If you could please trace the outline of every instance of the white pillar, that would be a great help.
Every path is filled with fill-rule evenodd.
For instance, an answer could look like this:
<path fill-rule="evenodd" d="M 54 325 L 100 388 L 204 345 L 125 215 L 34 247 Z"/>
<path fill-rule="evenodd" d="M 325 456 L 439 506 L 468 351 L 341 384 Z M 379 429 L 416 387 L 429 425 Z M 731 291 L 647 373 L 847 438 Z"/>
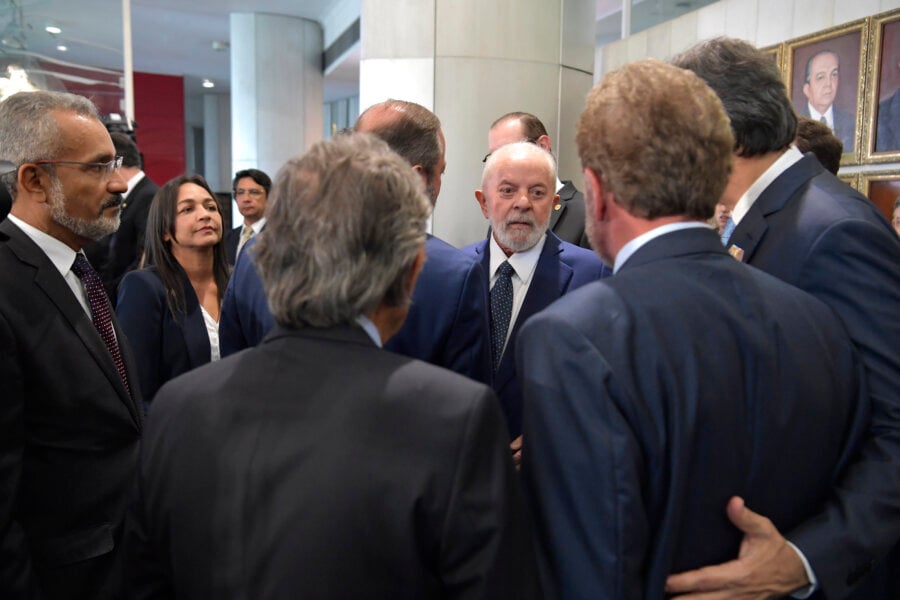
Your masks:
<path fill-rule="evenodd" d="M 481 185 L 482 158 L 487 151 L 487 133 L 491 123 L 503 113 L 520 110 L 534 113 L 544 122 L 552 138 L 554 151 L 559 159 L 561 178 L 573 179 L 580 188 L 580 167 L 574 142 L 575 126 L 593 79 L 594 41 L 594 4 L 586 0 L 363 0 L 361 14 L 360 110 L 389 98 L 413 101 L 433 110 L 441 120 L 447 144 L 447 170 L 434 214 L 433 229 L 436 235 L 459 247 L 484 237 L 487 226 L 472 192 Z"/>
<path fill-rule="evenodd" d="M 323 40 L 321 27 L 316 23 L 305 19 L 265 14 L 235 13 L 230 15 L 231 43 L 231 138 L 232 158 L 231 173 L 248 168 L 258 168 L 273 177 L 287 159 L 301 154 L 322 137 L 323 74 L 322 69 Z"/>
<path fill-rule="evenodd" d="M 214 191 L 227 191 L 231 189 L 231 138 L 230 99 L 228 95 L 222 94 L 203 94 L 204 171 L 207 181 Z"/>

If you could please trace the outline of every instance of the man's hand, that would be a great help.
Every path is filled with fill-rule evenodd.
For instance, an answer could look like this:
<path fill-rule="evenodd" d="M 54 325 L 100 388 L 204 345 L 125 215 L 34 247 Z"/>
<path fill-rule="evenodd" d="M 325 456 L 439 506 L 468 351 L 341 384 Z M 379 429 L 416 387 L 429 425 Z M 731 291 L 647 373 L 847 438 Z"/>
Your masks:
<path fill-rule="evenodd" d="M 516 469 L 520 469 L 521 465 L 522 445 L 522 434 L 510 443 L 510 448 Z"/>
<path fill-rule="evenodd" d="M 786 540 L 768 519 L 746 508 L 741 497 L 732 497 L 727 506 L 727 514 L 732 523 L 745 534 L 741 544 L 738 559 L 730 562 L 673 575 L 667 579 L 666 592 L 670 594 L 688 594 L 678 597 L 682 600 L 749 599 L 771 599 L 785 596 L 809 584 L 803 564 L 796 551 L 788 545 Z"/>

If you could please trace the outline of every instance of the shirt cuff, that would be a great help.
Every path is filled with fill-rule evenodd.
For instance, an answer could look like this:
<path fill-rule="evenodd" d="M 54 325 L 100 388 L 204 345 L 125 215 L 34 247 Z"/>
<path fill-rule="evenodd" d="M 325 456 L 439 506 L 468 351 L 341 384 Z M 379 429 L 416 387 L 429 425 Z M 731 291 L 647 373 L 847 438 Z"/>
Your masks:
<path fill-rule="evenodd" d="M 791 594 L 790 597 L 800 600 L 803 600 L 811 596 L 818 588 L 818 581 L 807 559 L 800 549 L 788 540 L 786 540 L 787 544 L 796 552 L 802 563 L 809 581 L 809 585 L 802 587 Z"/>

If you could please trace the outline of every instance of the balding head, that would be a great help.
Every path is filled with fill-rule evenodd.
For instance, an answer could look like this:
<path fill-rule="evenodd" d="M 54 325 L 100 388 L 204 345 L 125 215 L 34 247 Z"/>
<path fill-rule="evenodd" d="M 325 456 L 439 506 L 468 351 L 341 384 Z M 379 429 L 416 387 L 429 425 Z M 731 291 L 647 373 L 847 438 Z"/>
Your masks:
<path fill-rule="evenodd" d="M 436 115 L 425 107 L 415 103 L 392 99 L 372 106 L 362 113 L 356 123 L 354 129 L 359 132 L 371 133 L 383 140 L 421 174 L 431 201 L 435 203 L 441 187 L 441 176 L 445 168 L 445 144 L 440 122 Z"/>

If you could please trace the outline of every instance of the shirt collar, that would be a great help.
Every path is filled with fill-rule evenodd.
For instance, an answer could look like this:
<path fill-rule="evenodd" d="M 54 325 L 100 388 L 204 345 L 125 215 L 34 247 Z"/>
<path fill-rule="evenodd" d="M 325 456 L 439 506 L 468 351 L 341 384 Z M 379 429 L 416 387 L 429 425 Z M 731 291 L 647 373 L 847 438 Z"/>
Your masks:
<path fill-rule="evenodd" d="M 41 248 L 63 277 L 70 271 L 76 257 L 76 252 L 63 242 L 36 228 L 11 214 L 7 218 L 17 226 L 37 245 Z"/>
<path fill-rule="evenodd" d="M 264 226 L 266 222 L 266 217 L 263 217 L 250 226 L 253 231 L 254 235 L 258 234 Z"/>
<path fill-rule="evenodd" d="M 141 170 L 140 170 L 128 180 L 127 185 L 127 189 L 123 196 L 123 197 L 127 197 L 141 180 L 145 177 L 145 173 Z"/>
<path fill-rule="evenodd" d="M 526 283 L 530 280 L 539 259 L 547 237 L 546 232 L 535 245 L 527 250 L 513 253 L 510 257 L 506 257 L 505 253 L 500 247 L 493 234 L 490 237 L 490 270 L 489 279 L 493 280 L 500 265 L 504 262 L 508 261 L 514 270 L 519 279 Z"/>
<path fill-rule="evenodd" d="M 758 198 L 774 181 L 779 176 L 791 166 L 802 159 L 803 155 L 795 146 L 791 145 L 745 192 L 737 202 L 730 216 L 737 226 Z"/>
<path fill-rule="evenodd" d="M 687 222 L 679 222 L 662 225 L 644 233 L 632 239 L 621 248 L 615 258 L 615 262 L 613 273 L 617 273 L 620 269 L 635 252 L 650 241 L 665 234 L 676 231 L 693 228 L 712 228 L 708 223 L 696 221 L 689 221 Z"/>
<path fill-rule="evenodd" d="M 364 315 L 360 315 L 355 320 L 357 324 L 359 324 L 366 333 L 379 348 L 383 347 L 379 331 L 373 321 Z"/>
<path fill-rule="evenodd" d="M 824 113 L 820 113 L 814 108 L 812 104 L 808 103 L 808 111 L 811 119 L 818 121 L 820 121 L 823 116 L 826 118 L 827 124 L 828 126 L 833 128 L 834 121 L 833 116 L 833 110 L 834 106 L 832 103 Z"/>

